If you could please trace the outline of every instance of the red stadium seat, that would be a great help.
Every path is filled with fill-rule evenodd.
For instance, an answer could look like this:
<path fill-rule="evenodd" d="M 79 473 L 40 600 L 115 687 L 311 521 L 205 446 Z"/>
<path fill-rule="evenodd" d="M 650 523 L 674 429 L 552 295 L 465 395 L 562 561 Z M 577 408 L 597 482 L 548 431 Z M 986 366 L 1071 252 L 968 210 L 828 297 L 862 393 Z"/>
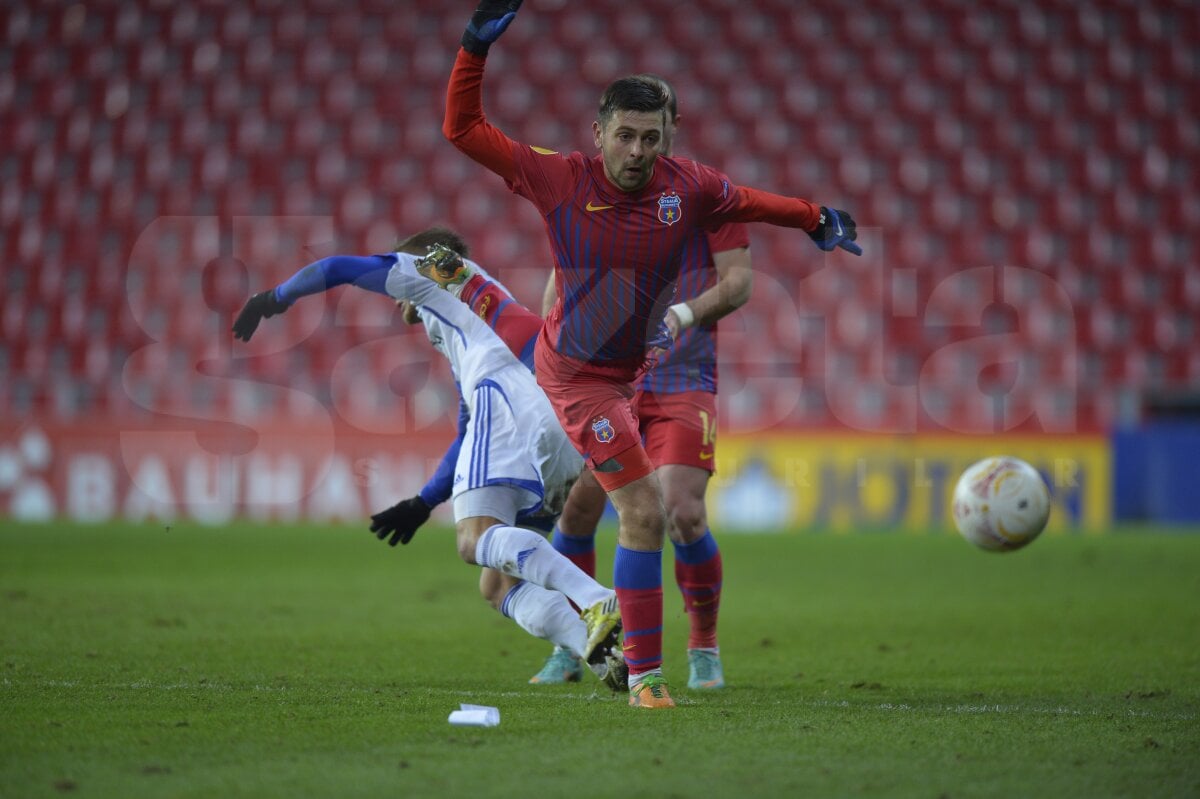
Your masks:
<path fill-rule="evenodd" d="M 702 0 L 685 14 L 665 0 L 630 10 L 604 0 L 597 6 L 522 18 L 491 56 L 485 104 L 493 121 L 520 140 L 591 153 L 590 123 L 599 91 L 613 76 L 639 70 L 657 71 L 675 82 L 683 118 L 679 151 L 720 167 L 741 183 L 841 204 L 855 214 L 883 262 L 820 256 L 801 233 L 754 226 L 752 255 L 763 270 L 754 301 L 731 321 L 725 375 L 744 387 L 726 420 L 733 424 L 879 424 L 911 416 L 908 397 L 881 384 L 933 365 L 922 425 L 971 427 L 996 421 L 965 371 L 935 357 L 962 332 L 938 322 L 951 308 L 974 309 L 973 267 L 1013 265 L 1033 270 L 1011 295 L 1040 385 L 1011 401 L 1043 419 L 1103 425 L 1127 413 L 1139 390 L 1196 381 L 1197 246 L 1188 232 L 1200 226 L 1200 192 L 1189 168 L 1200 148 L 1193 93 L 1200 22 L 1175 7 L 1113 3 L 1079 7 L 993 2 L 970 8 L 938 0 L 908 6 L 874 0 L 846 16 L 822 5 L 800 14 L 788 0 Z M 9 373 L 45 405 L 70 414 L 89 401 L 86 386 L 155 339 L 179 351 L 185 366 L 172 387 L 134 355 L 134 400 L 105 385 L 90 402 L 110 413 L 145 413 L 138 403 L 271 409 L 272 393 L 205 388 L 188 364 L 209 353 L 216 315 L 202 305 L 159 319 L 145 309 L 178 306 L 190 271 L 214 258 L 212 238 L 196 220 L 173 232 L 152 220 L 290 215 L 328 217 L 338 246 L 373 248 L 397 232 L 439 222 L 467 231 L 480 257 L 506 265 L 525 257 L 550 258 L 538 214 L 487 171 L 456 153 L 440 134 L 445 80 L 463 22 L 434 2 L 422 2 L 400 15 L 375 7 L 316 0 L 302 5 L 261 2 L 204 9 L 147 2 L 89 7 L 86 16 L 47 4 L 14 6 L 3 29 L 9 69 L 0 79 L 1 252 L 7 262 L 37 269 L 3 306 Z M 321 324 L 327 306 L 315 301 L 313 310 L 290 314 L 275 336 L 303 335 L 305 357 L 237 367 L 328 389 L 328 372 L 355 339 Z M 772 367 L 806 379 L 790 397 L 752 383 L 764 337 L 783 364 Z M 295 266 L 279 237 L 261 231 L 244 243 L 252 273 L 264 259 L 284 277 Z M 28 327 L 33 306 L 57 308 L 53 319 Z M 847 414 L 831 412 L 825 390 L 846 398 Z M 105 313 L 95 317 L 70 297 L 84 293 Z M 378 383 L 383 364 L 368 359 L 366 379 Z M 536 296 L 538 286 L 522 272 L 519 291 Z M 1147 217 L 1161 235 L 1133 234 Z M 1096 382 L 1075 397 L 1071 380 Z M 1073 336 L 1079 354 L 1056 344 Z M 0 403 L 24 402 L 7 388 Z M 56 386 L 69 399 L 51 403 Z"/>

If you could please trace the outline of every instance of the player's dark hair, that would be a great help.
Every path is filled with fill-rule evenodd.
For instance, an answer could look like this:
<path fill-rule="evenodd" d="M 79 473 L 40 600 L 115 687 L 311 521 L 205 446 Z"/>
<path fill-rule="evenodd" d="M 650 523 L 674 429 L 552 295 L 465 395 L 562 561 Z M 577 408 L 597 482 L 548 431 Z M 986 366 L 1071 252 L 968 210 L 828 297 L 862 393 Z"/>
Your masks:
<path fill-rule="evenodd" d="M 661 89 L 668 96 L 666 108 L 669 121 L 673 121 L 678 117 L 677 108 L 677 99 L 675 91 L 669 82 L 660 76 L 652 73 L 641 73 L 632 77 L 638 79 L 657 83 Z"/>
<path fill-rule="evenodd" d="M 665 125 L 668 108 L 673 104 L 673 93 L 662 79 L 649 75 L 634 75 L 616 80 L 607 87 L 599 102 L 598 119 L 604 127 L 617 111 L 652 112 L 663 112 Z"/>
<path fill-rule="evenodd" d="M 405 252 L 423 256 L 432 245 L 440 244 L 448 248 L 464 258 L 469 257 L 469 248 L 462 236 L 448 228 L 432 227 L 419 232 L 395 244 L 392 249 L 396 252 Z"/>

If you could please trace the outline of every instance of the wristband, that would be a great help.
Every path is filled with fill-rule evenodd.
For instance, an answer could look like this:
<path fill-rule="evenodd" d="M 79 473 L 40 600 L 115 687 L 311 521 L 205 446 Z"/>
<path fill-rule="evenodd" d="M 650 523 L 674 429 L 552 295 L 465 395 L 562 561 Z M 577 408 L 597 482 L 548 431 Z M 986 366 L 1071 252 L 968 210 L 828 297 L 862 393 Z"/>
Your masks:
<path fill-rule="evenodd" d="M 695 322 L 695 315 L 692 309 L 685 302 L 670 306 L 669 310 L 675 313 L 679 321 L 679 328 L 681 331 L 690 328 Z"/>

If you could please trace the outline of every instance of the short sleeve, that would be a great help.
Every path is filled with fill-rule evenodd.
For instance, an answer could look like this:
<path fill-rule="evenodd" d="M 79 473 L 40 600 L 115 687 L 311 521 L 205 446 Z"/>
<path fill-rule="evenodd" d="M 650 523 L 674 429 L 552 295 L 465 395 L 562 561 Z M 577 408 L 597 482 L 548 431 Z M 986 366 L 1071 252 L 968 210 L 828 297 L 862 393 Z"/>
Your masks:
<path fill-rule="evenodd" d="M 533 202 L 541 213 L 546 214 L 561 205 L 571 194 L 586 166 L 586 160 L 582 153 L 576 152 L 566 156 L 554 151 L 522 144 L 514 146 L 514 155 L 516 175 L 509 188 L 515 193 Z"/>

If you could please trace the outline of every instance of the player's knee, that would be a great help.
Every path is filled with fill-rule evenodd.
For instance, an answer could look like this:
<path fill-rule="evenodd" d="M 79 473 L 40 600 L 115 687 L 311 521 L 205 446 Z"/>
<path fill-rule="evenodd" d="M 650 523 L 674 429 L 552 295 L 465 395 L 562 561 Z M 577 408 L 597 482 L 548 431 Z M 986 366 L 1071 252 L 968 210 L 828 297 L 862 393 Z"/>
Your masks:
<path fill-rule="evenodd" d="M 484 594 L 483 598 L 494 610 L 499 611 L 503 600 L 503 596 L 499 596 L 492 594 Z"/>
<path fill-rule="evenodd" d="M 621 525 L 630 530 L 660 535 L 667 527 L 667 516 L 665 507 L 661 501 L 648 501 L 629 504 L 619 510 Z"/>
<path fill-rule="evenodd" d="M 707 520 L 704 502 L 689 498 L 673 502 L 668 509 L 668 522 L 671 539 L 683 543 L 690 543 L 702 537 L 707 527 Z"/>
<path fill-rule="evenodd" d="M 485 515 L 479 515 L 459 520 L 456 526 L 456 543 L 459 556 L 466 563 L 473 565 L 478 565 L 476 558 L 477 543 L 490 528 L 500 523 L 499 520 Z"/>
<path fill-rule="evenodd" d="M 476 552 L 477 536 L 460 531 L 457 537 L 457 550 L 460 558 L 467 564 L 476 565 Z"/>
<path fill-rule="evenodd" d="M 558 519 L 558 529 L 567 535 L 574 537 L 587 537 L 593 535 L 598 524 L 603 514 L 604 507 L 602 503 L 598 509 L 592 506 L 574 506 L 569 502 Z"/>
<path fill-rule="evenodd" d="M 507 590 L 502 577 L 499 573 L 489 569 L 485 569 L 481 576 L 479 588 L 482 598 L 495 609 L 499 611 Z"/>

